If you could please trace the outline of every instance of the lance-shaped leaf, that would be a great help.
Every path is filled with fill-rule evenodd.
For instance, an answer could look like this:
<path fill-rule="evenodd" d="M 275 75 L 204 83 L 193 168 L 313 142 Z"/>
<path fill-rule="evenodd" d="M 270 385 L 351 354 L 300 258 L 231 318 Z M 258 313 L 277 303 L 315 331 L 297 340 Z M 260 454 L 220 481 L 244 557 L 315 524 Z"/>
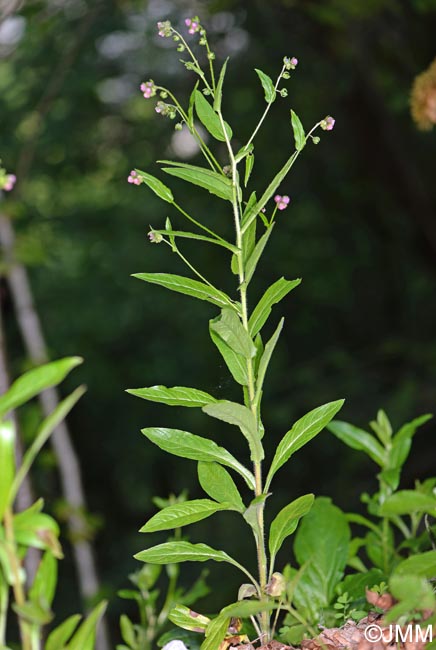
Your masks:
<path fill-rule="evenodd" d="M 428 513 L 436 516 L 436 497 L 412 490 L 401 490 L 387 497 L 380 507 L 379 511 L 381 516 L 390 516 L 405 515 L 415 513 Z"/>
<path fill-rule="evenodd" d="M 172 204 L 174 202 L 174 198 L 171 189 L 169 188 L 157 178 L 149 174 L 138 169 L 135 170 L 142 183 L 144 183 L 161 199 Z"/>
<path fill-rule="evenodd" d="M 264 351 L 260 359 L 256 383 L 256 402 L 259 403 L 261 393 L 265 376 L 267 369 L 284 324 L 284 318 L 282 318 L 279 323 L 274 333 L 265 346 Z"/>
<path fill-rule="evenodd" d="M 212 560 L 218 562 L 226 562 L 239 567 L 239 564 L 225 552 L 214 549 L 204 543 L 195 544 L 185 541 L 175 541 L 171 542 L 166 542 L 144 550 L 133 556 L 140 561 L 155 564 L 165 564 L 179 563 L 187 561 L 203 562 Z"/>
<path fill-rule="evenodd" d="M 230 308 L 226 307 L 222 309 L 220 317 L 211 321 L 210 328 L 236 353 L 248 359 L 253 358 L 256 353 L 256 349 L 250 336 L 243 326 L 237 314 Z"/>
<path fill-rule="evenodd" d="M 247 261 L 246 266 L 245 280 L 245 284 L 248 285 L 253 275 L 262 254 L 272 232 L 274 225 L 273 223 L 265 232 L 260 238 L 256 244 L 253 251 Z"/>
<path fill-rule="evenodd" d="M 226 140 L 226 137 L 220 121 L 219 117 L 210 104 L 201 92 L 197 90 L 195 94 L 195 109 L 200 120 L 211 135 L 216 139 L 223 142 Z M 229 125 L 224 122 L 227 136 L 229 140 L 232 138 L 232 131 Z"/>
<path fill-rule="evenodd" d="M 194 297 L 198 299 L 207 301 L 217 306 L 221 307 L 227 305 L 231 302 L 230 298 L 224 293 L 202 282 L 178 275 L 162 273 L 139 273 L 132 276 L 144 281 L 164 287 L 173 291 Z"/>
<path fill-rule="evenodd" d="M 175 165 L 172 167 L 164 167 L 163 171 L 170 175 L 174 176 L 200 187 L 217 196 L 222 199 L 232 201 L 233 197 L 233 192 L 231 180 L 225 176 L 216 172 L 201 167 L 190 165 L 186 163 L 174 163 L 171 161 L 158 161 L 167 164 Z"/>
<path fill-rule="evenodd" d="M 29 592 L 29 597 L 32 602 L 40 604 L 46 607 L 51 607 L 55 593 L 57 582 L 57 561 L 51 552 L 47 551 L 44 555 L 39 564 L 33 583 Z"/>
<path fill-rule="evenodd" d="M 210 516 L 219 510 L 228 509 L 228 504 L 217 503 L 208 499 L 198 499 L 175 504 L 169 506 L 161 510 L 148 521 L 139 531 L 145 533 L 176 529 L 197 522 Z"/>
<path fill-rule="evenodd" d="M 430 579 L 434 578 L 436 574 L 436 550 L 432 550 L 421 553 L 418 553 L 400 562 L 396 567 L 394 571 L 394 575 L 413 575 Z"/>
<path fill-rule="evenodd" d="M 197 632 L 204 633 L 211 620 L 207 617 L 192 611 L 189 607 L 177 604 L 168 614 L 168 619 L 180 628 Z"/>
<path fill-rule="evenodd" d="M 150 401 L 161 403 L 172 406 L 197 407 L 202 407 L 217 400 L 207 393 L 197 389 L 186 387 L 176 387 L 168 388 L 162 385 L 158 385 L 147 388 L 129 389 L 125 392 Z"/>
<path fill-rule="evenodd" d="M 3 520 L 3 517 L 6 510 L 11 503 L 11 490 L 15 474 L 15 428 L 12 420 L 0 422 L 0 524 Z"/>
<path fill-rule="evenodd" d="M 58 539 L 59 535 L 59 526 L 55 519 L 49 515 L 41 512 L 43 502 L 41 498 L 29 508 L 14 515 L 13 520 L 14 536 L 17 543 L 23 546 L 33 547 L 45 550 L 49 550 L 57 559 L 62 559 L 63 555 Z"/>
<path fill-rule="evenodd" d="M 225 637 L 231 620 L 230 616 L 224 615 L 220 615 L 210 622 L 206 630 L 206 637 L 201 646 L 201 650 L 216 650 L 221 647 L 221 643 Z"/>
<path fill-rule="evenodd" d="M 142 430 L 142 433 L 155 444 L 165 451 L 181 457 L 199 461 L 216 462 L 229 467 L 240 474 L 244 479 L 249 487 L 253 489 L 255 484 L 253 474 L 238 461 L 224 448 L 217 445 L 215 442 L 178 429 L 156 428 L 147 428 Z"/>
<path fill-rule="evenodd" d="M 233 253 L 237 253 L 239 249 L 234 245 L 224 240 L 185 231 L 173 230 L 170 226 L 171 224 L 168 218 L 166 221 L 166 229 L 152 229 L 152 233 L 168 236 L 174 252 L 174 241 L 177 237 L 181 238 L 207 242 L 225 248 Z"/>
<path fill-rule="evenodd" d="M 328 425 L 328 430 L 350 447 L 357 450 L 363 451 L 380 466 L 384 468 L 386 461 L 386 454 L 384 449 L 374 436 L 361 429 L 343 421 L 335 420 Z"/>
<path fill-rule="evenodd" d="M 272 103 L 276 98 L 276 93 L 274 84 L 271 78 L 266 74 L 259 69 L 255 69 L 256 72 L 262 84 L 265 94 L 265 101 L 268 103 Z"/>
<path fill-rule="evenodd" d="M 249 320 L 249 331 L 252 338 L 260 331 L 267 320 L 271 312 L 273 306 L 282 300 L 287 294 L 301 283 L 301 279 L 292 280 L 292 281 L 287 280 L 282 277 L 270 286 L 265 292 L 253 311 Z"/>
<path fill-rule="evenodd" d="M 264 452 L 256 422 L 253 412 L 243 405 L 225 400 L 221 400 L 214 403 L 204 406 L 202 410 L 210 416 L 239 427 L 241 431 L 248 441 L 251 453 L 251 459 L 255 462 L 260 462 L 264 457 Z"/>
<path fill-rule="evenodd" d="M 294 532 L 300 519 L 309 512 L 313 504 L 314 498 L 314 494 L 308 494 L 298 498 L 286 506 L 280 511 L 271 524 L 269 538 L 269 547 L 271 558 L 275 558 L 285 539 Z"/>
<path fill-rule="evenodd" d="M 220 316 L 209 322 L 209 332 L 212 340 L 221 354 L 230 372 L 237 383 L 244 386 L 248 385 L 248 377 L 247 360 L 241 355 L 236 353 L 232 349 L 214 330 L 214 324 L 222 317 Z"/>
<path fill-rule="evenodd" d="M 394 468 L 398 467 L 402 467 L 408 456 L 411 447 L 412 439 L 418 428 L 424 424 L 432 418 L 432 415 L 428 414 L 419 417 L 403 425 L 399 431 L 394 436 L 392 440 L 392 446 L 389 455 L 389 466 Z"/>
<path fill-rule="evenodd" d="M 220 615 L 226 615 L 235 618 L 248 618 L 264 611 L 270 611 L 277 608 L 277 604 L 271 601 L 249 600 L 233 603 L 225 607 L 221 610 Z"/>
<path fill-rule="evenodd" d="M 203 489 L 211 498 L 220 503 L 228 504 L 237 511 L 242 512 L 245 508 L 238 490 L 230 474 L 226 469 L 216 462 L 210 462 L 200 461 L 198 464 L 198 476 L 200 484 Z"/>
<path fill-rule="evenodd" d="M 245 162 L 244 186 L 246 187 L 248 183 L 253 169 L 254 163 L 254 155 L 251 153 L 247 155 Z"/>
<path fill-rule="evenodd" d="M 94 650 L 95 644 L 96 631 L 99 623 L 107 607 L 107 601 L 103 601 L 90 612 L 85 620 L 81 624 L 74 635 L 68 646 L 68 650 Z"/>
<path fill-rule="evenodd" d="M 304 147 L 306 143 L 306 138 L 304 129 L 300 120 L 297 114 L 291 109 L 291 119 L 294 136 L 295 146 L 297 151 L 301 151 Z"/>
<path fill-rule="evenodd" d="M 218 112 L 221 110 L 222 96 L 222 91 L 227 65 L 230 57 L 227 57 L 221 69 L 216 88 L 213 106 L 214 111 Z"/>
<path fill-rule="evenodd" d="M 344 400 L 337 400 L 316 408 L 308 413 L 296 422 L 290 430 L 285 435 L 279 444 L 274 457 L 266 480 L 265 489 L 269 488 L 272 478 L 279 468 L 298 450 L 308 442 L 321 431 L 322 431 L 343 405 Z"/>
<path fill-rule="evenodd" d="M 69 357 L 53 362 L 44 365 L 26 372 L 13 383 L 11 387 L 0 399 L 0 418 L 4 416 L 7 412 L 20 406 L 48 388 L 59 384 L 73 368 L 82 363 L 83 359 L 79 357 Z"/>
<path fill-rule="evenodd" d="M 78 624 L 81 618 L 79 614 L 71 616 L 64 621 L 50 633 L 46 641 L 45 650 L 63 650 Z"/>

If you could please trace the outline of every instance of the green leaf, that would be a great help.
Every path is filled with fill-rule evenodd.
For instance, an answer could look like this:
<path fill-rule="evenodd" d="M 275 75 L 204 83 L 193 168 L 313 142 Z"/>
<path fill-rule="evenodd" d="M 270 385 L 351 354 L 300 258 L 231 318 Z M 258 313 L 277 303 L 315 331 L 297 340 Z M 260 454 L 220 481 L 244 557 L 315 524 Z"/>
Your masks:
<path fill-rule="evenodd" d="M 29 508 L 14 515 L 13 522 L 15 541 L 19 544 L 25 546 L 30 546 L 44 550 L 50 550 L 58 559 L 62 558 L 62 552 L 58 541 L 59 533 L 59 525 L 53 517 L 40 511 L 43 504 L 42 499 L 34 504 Z"/>
<path fill-rule="evenodd" d="M 233 192 L 231 180 L 223 175 L 208 169 L 183 163 L 170 163 L 177 167 L 164 167 L 163 171 L 170 175 L 174 176 L 200 187 L 217 196 L 225 200 L 232 201 L 233 197 Z M 159 161 L 169 163 L 172 161 Z"/>
<path fill-rule="evenodd" d="M 384 467 L 386 460 L 385 451 L 375 437 L 363 430 L 343 421 L 335 420 L 328 425 L 328 430 L 350 447 L 357 450 L 363 451 L 380 466 Z"/>
<path fill-rule="evenodd" d="M 311 411 L 301 418 L 293 425 L 292 429 L 287 432 L 279 444 L 274 457 L 267 477 L 265 489 L 269 488 L 272 478 L 279 468 L 298 450 L 308 442 L 322 430 L 340 409 L 345 400 L 337 400 L 316 408 Z"/>
<path fill-rule="evenodd" d="M 415 513 L 427 513 L 436 515 L 436 497 L 428 495 L 412 490 L 401 490 L 387 497 L 380 507 L 379 512 L 381 516 L 390 516 L 403 515 Z"/>
<path fill-rule="evenodd" d="M 63 649 L 65 645 L 70 638 L 77 626 L 81 618 L 81 615 L 76 614 L 68 618 L 52 631 L 49 635 L 46 642 L 45 650 L 58 650 Z"/>
<path fill-rule="evenodd" d="M 261 543 L 262 536 L 262 532 L 259 523 L 259 515 L 260 511 L 264 508 L 265 500 L 271 495 L 263 493 L 253 499 L 243 514 L 243 517 L 250 526 L 254 534 L 257 544 Z"/>
<path fill-rule="evenodd" d="M 169 188 L 158 179 L 151 175 L 138 169 L 135 170 L 140 180 L 144 183 L 161 199 L 172 204 L 174 201 L 174 197 L 170 188 Z"/>
<path fill-rule="evenodd" d="M 344 513 L 331 503 L 330 499 L 324 498 L 317 498 L 310 512 L 303 518 L 296 535 L 294 546 L 294 552 L 299 565 L 305 569 L 296 586 L 293 601 L 297 609 L 301 608 L 310 614 L 310 621 L 318 621 L 322 611 L 329 606 L 334 596 L 337 583 L 342 579 L 348 556 L 348 547 L 350 539 L 350 531 Z"/>
<path fill-rule="evenodd" d="M 0 418 L 10 411 L 20 406 L 48 388 L 59 384 L 71 370 L 83 362 L 83 359 L 79 357 L 69 357 L 40 366 L 25 373 L 14 382 L 11 387 L 0 399 Z"/>
<path fill-rule="evenodd" d="M 424 577 L 428 579 L 434 578 L 436 574 L 436 550 L 432 550 L 425 552 L 416 554 L 404 560 L 397 565 L 394 571 L 394 575 L 415 575 L 420 577 Z"/>
<path fill-rule="evenodd" d="M 168 388 L 161 385 L 157 385 L 149 388 L 129 389 L 125 392 L 150 401 L 161 403 L 172 406 L 197 407 L 202 407 L 208 404 L 216 402 L 216 399 L 207 393 L 193 388 L 185 387 L 177 387 Z"/>
<path fill-rule="evenodd" d="M 255 484 L 253 474 L 231 455 L 225 448 L 218 446 L 215 442 L 187 432 L 175 429 L 155 428 L 146 428 L 141 431 L 146 437 L 163 450 L 181 457 L 199 461 L 213 462 L 217 462 L 230 468 L 239 473 L 244 479 L 252 490 Z"/>
<path fill-rule="evenodd" d="M 168 564 L 179 563 L 187 561 L 203 562 L 211 560 L 218 562 L 226 562 L 239 567 L 238 563 L 229 556 L 226 552 L 214 549 L 205 544 L 195 544 L 185 541 L 174 541 L 172 542 L 166 542 L 137 553 L 134 557 L 140 561 L 155 564 Z"/>
<path fill-rule="evenodd" d="M 174 624 L 183 629 L 204 633 L 210 621 L 208 617 L 195 613 L 188 607 L 178 604 L 168 613 L 168 619 Z"/>
<path fill-rule="evenodd" d="M 57 561 L 51 552 L 47 550 L 40 561 L 31 589 L 29 591 L 29 599 L 33 602 L 48 608 L 51 607 L 56 590 L 57 580 Z"/>
<path fill-rule="evenodd" d="M 221 610 L 220 615 L 226 615 L 235 618 L 248 618 L 264 611 L 270 611 L 276 608 L 276 604 L 270 601 L 250 600 L 246 600 L 244 601 L 240 601 L 231 604 L 225 607 Z"/>
<path fill-rule="evenodd" d="M 254 247 L 253 251 L 248 259 L 246 264 L 245 275 L 245 284 L 248 285 L 253 275 L 262 254 L 272 232 L 274 225 L 275 224 L 271 224 L 265 232 L 260 238 Z"/>
<path fill-rule="evenodd" d="M 127 644 L 129 648 L 134 648 L 136 643 L 136 636 L 134 626 L 130 619 L 124 613 L 120 617 L 120 628 L 121 634 L 123 641 Z"/>
<path fill-rule="evenodd" d="M 232 131 L 229 125 L 224 122 L 224 127 L 226 131 L 226 135 L 221 124 L 219 117 L 210 104 L 201 92 L 197 90 L 195 94 L 195 106 L 198 117 L 209 133 L 216 139 L 223 142 L 226 141 L 226 136 L 230 140 L 232 137 Z"/>
<path fill-rule="evenodd" d="M 194 129 L 194 113 L 195 97 L 197 89 L 199 85 L 199 80 L 198 80 L 195 85 L 193 90 L 190 96 L 188 110 L 188 114 L 187 112 L 188 118 L 188 125 L 191 132 L 192 133 Z"/>
<path fill-rule="evenodd" d="M 235 155 L 235 162 L 239 162 L 242 160 L 254 151 L 254 147 L 253 143 L 249 143 L 249 144 L 242 147 Z"/>
<path fill-rule="evenodd" d="M 45 418 L 41 424 L 31 445 L 24 455 L 20 466 L 16 474 L 11 490 L 11 495 L 14 499 L 21 485 L 40 451 L 50 436 L 86 391 L 85 387 L 81 386 L 71 393 L 68 397 L 61 401 L 50 415 Z"/>
<path fill-rule="evenodd" d="M 412 439 L 418 428 L 423 425 L 432 418 L 432 415 L 427 414 L 416 418 L 402 426 L 400 430 L 395 435 L 392 440 L 392 446 L 389 455 L 389 466 L 393 468 L 402 467 L 408 456 L 411 447 Z"/>
<path fill-rule="evenodd" d="M 201 650 L 216 650 L 220 647 L 221 643 L 225 637 L 230 623 L 230 616 L 221 615 L 210 622 L 206 630 L 206 637 L 201 646 Z"/>
<path fill-rule="evenodd" d="M 213 330 L 213 324 L 220 320 L 221 316 L 209 321 L 209 332 L 212 340 L 221 354 L 229 370 L 236 382 L 244 386 L 248 385 L 248 378 L 247 361 L 243 356 L 234 352 L 229 345 Z"/>
<path fill-rule="evenodd" d="M 405 575 L 400 575 L 394 574 L 389 581 L 389 591 L 398 602 L 383 616 L 387 624 L 398 620 L 398 617 L 406 614 L 408 615 L 415 610 L 421 611 L 426 610 L 430 610 L 434 611 L 435 605 L 435 598 L 432 587 L 426 580 L 418 576 L 409 574 Z M 431 639 L 431 624 L 427 629 L 430 633 L 430 641 Z M 427 631 L 422 628 L 422 635 Z M 427 648 L 431 644 L 425 644 Z"/>
<path fill-rule="evenodd" d="M 107 601 L 103 601 L 98 605 L 96 606 L 82 623 L 74 635 L 68 646 L 68 650 L 94 650 L 94 646 L 97 626 L 107 607 Z"/>
<path fill-rule="evenodd" d="M 36 603 L 27 601 L 22 604 L 12 603 L 12 609 L 18 614 L 19 618 L 33 625 L 39 626 L 43 626 L 49 623 L 53 618 L 52 612 L 48 609 Z"/>
<path fill-rule="evenodd" d="M 254 155 L 249 153 L 246 157 L 245 162 L 244 186 L 247 187 L 253 168 L 254 164 Z"/>
<path fill-rule="evenodd" d="M 231 308 L 223 308 L 219 317 L 210 322 L 210 328 L 236 353 L 246 358 L 244 359 L 250 359 L 254 357 L 256 353 L 256 349 L 250 336 L 243 326 L 237 314 Z"/>
<path fill-rule="evenodd" d="M 230 57 L 227 57 L 221 69 L 220 73 L 216 87 L 214 100 L 213 107 L 214 111 L 218 112 L 221 110 L 222 96 L 222 92 L 223 84 L 226 72 L 227 65 Z"/>
<path fill-rule="evenodd" d="M 168 224 L 166 224 L 166 229 L 153 229 L 154 233 L 168 236 L 173 248 L 174 246 L 174 242 L 173 240 L 177 237 L 189 239 L 211 243 L 215 245 L 220 246 L 234 253 L 237 253 L 239 249 L 234 245 L 224 240 L 197 234 L 186 231 L 178 231 L 168 227 Z"/>
<path fill-rule="evenodd" d="M 231 476 L 226 469 L 216 462 L 210 462 L 200 461 L 198 464 L 198 476 L 200 484 L 203 489 L 211 498 L 220 503 L 228 503 L 237 511 L 242 512 L 245 508 L 238 490 Z"/>
<path fill-rule="evenodd" d="M 269 547 L 271 558 L 274 558 L 280 549 L 285 539 L 296 530 L 299 520 L 310 511 L 314 501 L 314 494 L 307 494 L 298 498 L 286 506 L 280 511 L 271 524 L 269 538 Z"/>
<path fill-rule="evenodd" d="M 292 281 L 287 280 L 282 277 L 270 286 L 265 292 L 253 311 L 249 320 L 249 331 L 252 338 L 260 331 L 267 320 L 271 312 L 273 306 L 282 300 L 287 294 L 301 283 L 301 279 L 297 279 Z"/>
<path fill-rule="evenodd" d="M 228 296 L 215 288 L 198 281 L 182 276 L 164 273 L 139 273 L 132 276 L 144 281 L 164 287 L 173 291 L 194 297 L 198 299 L 207 301 L 219 307 L 227 306 L 231 302 Z"/>
<path fill-rule="evenodd" d="M 282 318 L 272 336 L 266 344 L 264 351 L 260 360 L 256 382 L 256 402 L 259 403 L 265 376 L 267 369 L 284 324 L 284 318 Z"/>
<path fill-rule="evenodd" d="M 301 151 L 304 147 L 306 143 L 306 138 L 304 129 L 300 120 L 296 113 L 291 109 L 291 119 L 294 136 L 295 146 L 297 151 Z"/>
<path fill-rule="evenodd" d="M 155 515 L 141 528 L 139 532 L 147 533 L 180 528 L 189 524 L 197 522 L 210 516 L 219 510 L 228 509 L 228 504 L 217 503 L 208 499 L 198 499 L 175 504 L 169 506 L 160 511 Z"/>
<path fill-rule="evenodd" d="M 274 84 L 271 78 L 266 74 L 259 69 L 255 69 L 256 72 L 261 82 L 263 89 L 265 93 L 265 100 L 267 103 L 271 103 L 275 101 L 276 97 L 276 93 Z"/>
<path fill-rule="evenodd" d="M 15 429 L 13 421 L 9 420 L 10 421 L 0 422 L 0 525 L 3 520 L 4 514 L 11 501 L 11 490 L 15 474 Z"/>
<path fill-rule="evenodd" d="M 225 400 L 221 400 L 214 403 L 204 406 L 202 410 L 210 416 L 239 427 L 241 431 L 248 441 L 251 453 L 251 459 L 255 462 L 260 462 L 264 457 L 264 452 L 258 430 L 255 416 L 248 408 L 240 404 Z"/>

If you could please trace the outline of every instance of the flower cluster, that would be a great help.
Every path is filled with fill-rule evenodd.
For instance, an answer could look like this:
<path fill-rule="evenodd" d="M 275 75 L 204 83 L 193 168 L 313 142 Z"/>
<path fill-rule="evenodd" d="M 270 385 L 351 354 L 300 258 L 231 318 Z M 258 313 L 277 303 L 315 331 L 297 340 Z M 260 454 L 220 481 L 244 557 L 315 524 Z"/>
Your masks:
<path fill-rule="evenodd" d="M 167 37 L 165 38 L 171 37 L 173 29 L 170 21 L 166 20 L 168 21 L 161 21 L 157 23 L 158 31 L 158 35 L 162 37 Z"/>
<path fill-rule="evenodd" d="M 320 123 L 320 125 L 323 130 L 329 131 L 333 130 L 335 124 L 335 120 L 332 116 L 328 116 L 325 118 Z"/>
<path fill-rule="evenodd" d="M 298 64 L 298 59 L 295 57 L 284 57 L 283 62 L 286 69 L 287 70 L 294 70 Z"/>
<path fill-rule="evenodd" d="M 156 107 L 155 106 L 155 111 L 163 116 L 167 116 L 171 119 L 175 118 L 177 114 L 177 110 L 175 106 L 170 104 L 168 104 L 162 101 L 158 101 Z"/>
<path fill-rule="evenodd" d="M 412 117 L 419 129 L 424 130 L 430 130 L 436 122 L 436 58 L 429 67 L 429 68 L 417 76 L 414 82 L 411 93 L 410 102 Z"/>
<path fill-rule="evenodd" d="M 127 179 L 128 183 L 134 184 L 136 185 L 140 185 L 142 181 L 135 170 L 132 170 L 129 175 Z"/>
<path fill-rule="evenodd" d="M 277 194 L 274 198 L 275 203 L 278 210 L 282 210 L 286 209 L 286 208 L 290 202 L 290 197 L 286 195 L 282 196 Z"/>
<path fill-rule="evenodd" d="M 198 16 L 193 17 L 195 18 L 186 18 L 184 22 L 185 22 L 185 24 L 188 28 L 188 33 L 191 34 L 195 34 L 195 33 L 200 31 L 201 27 Z"/>
<path fill-rule="evenodd" d="M 144 98 L 148 99 L 156 95 L 156 87 L 153 80 L 150 79 L 149 81 L 141 83 L 140 88 L 140 89 L 143 94 Z"/>
<path fill-rule="evenodd" d="M 8 174 L 5 169 L 1 165 L 1 160 L 0 163 L 0 190 L 8 191 L 12 190 L 16 182 L 17 178 L 14 174 Z"/>

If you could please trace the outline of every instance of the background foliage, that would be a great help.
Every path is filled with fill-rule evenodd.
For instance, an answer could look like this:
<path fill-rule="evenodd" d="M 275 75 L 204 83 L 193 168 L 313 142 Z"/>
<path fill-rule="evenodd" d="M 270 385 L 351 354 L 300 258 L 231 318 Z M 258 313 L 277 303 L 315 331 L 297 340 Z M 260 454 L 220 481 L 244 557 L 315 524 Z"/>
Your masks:
<path fill-rule="evenodd" d="M 31 279 L 53 358 L 76 353 L 87 361 L 77 373 L 89 390 L 70 418 L 85 477 L 91 512 L 102 520 L 96 540 L 103 580 L 110 594 L 124 584 L 124 576 L 137 565 L 131 557 L 145 541 L 136 532 L 153 510 L 152 495 L 188 487 L 192 498 L 201 494 L 187 461 L 165 457 L 139 434 L 141 426 L 178 425 L 179 413 L 141 402 L 124 393 L 124 388 L 160 384 L 201 386 L 219 397 L 230 397 L 226 371 L 208 338 L 207 321 L 213 311 L 205 304 L 182 299 L 129 278 L 130 273 L 182 269 L 167 251 L 147 242 L 148 226 L 161 227 L 167 214 L 153 193 L 127 185 L 125 178 L 133 166 L 155 173 L 154 160 L 174 153 L 192 161 L 169 122 L 158 116 L 137 90 L 140 82 L 151 77 L 186 98 L 193 84 L 193 76 L 175 64 L 166 40 L 156 37 L 155 23 L 164 17 L 176 21 L 199 12 L 221 59 L 231 54 L 224 111 L 235 132 L 247 137 L 262 107 L 263 95 L 253 68 L 258 66 L 274 77 L 284 55 L 297 56 L 300 62 L 291 80 L 289 97 L 277 103 L 258 143 L 254 183 L 262 184 L 286 157 L 291 134 L 287 110 L 292 106 L 308 126 L 329 113 L 337 119 L 334 133 L 307 152 L 282 189 L 293 198 L 273 237 L 269 259 L 260 272 L 265 287 L 281 275 L 303 278 L 303 285 L 286 300 L 286 328 L 273 364 L 266 402 L 270 452 L 290 423 L 314 406 L 344 396 L 347 401 L 340 417 L 364 426 L 383 405 L 395 425 L 434 408 L 436 355 L 434 290 L 436 270 L 436 202 L 434 176 L 435 135 L 418 133 L 409 116 L 409 91 L 414 78 L 435 56 L 436 3 L 432 0 L 408 0 L 400 4 L 385 0 L 300 0 L 191 2 L 164 0 L 114 1 L 59 0 L 26 2 L 0 29 L 0 91 L 1 151 L 4 164 L 20 178 L 16 188 L 1 205 L 15 219 L 21 259 L 31 267 Z M 294 460 L 294 476 L 280 475 L 281 490 L 275 494 L 277 507 L 309 490 L 331 496 L 342 508 L 357 507 L 358 491 L 375 487 L 370 467 L 326 432 Z M 248 551 L 238 527 L 222 529 L 220 514 L 191 531 L 192 542 L 207 538 L 223 549 L 230 539 L 237 555 Z M 431 423 L 417 439 L 415 452 L 406 469 L 405 487 L 432 472 Z M 17 375 L 26 365 L 6 288 L 2 284 L 12 372 Z M 188 194 L 181 184 L 175 189 L 195 215 L 206 209 L 211 225 L 231 221 L 218 202 Z M 184 429 L 213 436 L 234 447 L 230 434 L 198 413 L 184 413 Z M 50 454 L 46 451 L 37 474 L 38 487 L 56 507 L 57 484 Z M 204 254 L 196 247 L 197 264 L 212 276 L 233 280 L 220 252 Z M 218 567 L 222 591 L 233 596 L 236 586 L 225 568 Z M 213 609 L 221 596 L 214 593 L 205 606 Z M 61 598 L 69 608 L 72 594 L 67 589 Z"/>

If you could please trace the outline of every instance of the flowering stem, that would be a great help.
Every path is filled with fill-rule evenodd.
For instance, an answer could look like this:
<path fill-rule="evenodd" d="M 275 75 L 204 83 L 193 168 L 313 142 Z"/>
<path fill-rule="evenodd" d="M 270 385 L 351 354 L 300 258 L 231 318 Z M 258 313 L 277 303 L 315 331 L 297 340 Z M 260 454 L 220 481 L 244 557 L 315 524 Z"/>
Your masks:
<path fill-rule="evenodd" d="M 245 270 L 243 252 L 243 246 L 239 197 L 239 189 L 237 163 L 225 127 L 225 123 L 221 111 L 218 112 L 228 151 L 232 172 L 232 187 L 233 193 L 232 202 L 236 235 L 236 244 L 239 251 L 237 255 L 239 284 L 241 303 L 241 318 L 244 329 L 249 334 L 247 298 L 247 285 L 245 279 Z M 259 598 L 264 597 L 267 580 L 267 561 L 264 530 L 264 502 L 257 504 L 257 525 L 258 533 L 256 539 L 259 579 Z M 258 412 L 255 400 L 255 377 L 252 359 L 247 359 L 248 393 L 248 406 L 253 414 L 257 429 L 259 429 Z M 270 637 L 270 617 L 268 612 L 264 611 L 259 616 L 262 643 L 266 643 Z M 255 489 L 254 493 L 255 497 L 259 497 L 263 494 L 261 461 L 254 460 Z"/>
<path fill-rule="evenodd" d="M 248 147 L 254 139 L 266 117 L 269 111 L 274 100 L 270 100 L 272 101 L 268 102 L 263 114 L 258 123 L 250 138 L 245 146 Z M 276 92 L 283 74 L 286 69 L 284 65 L 275 83 L 274 89 Z"/>
<path fill-rule="evenodd" d="M 172 32 L 178 36 L 191 58 L 196 67 L 197 74 L 198 74 L 204 83 L 206 87 L 211 93 L 213 96 L 213 89 L 208 82 L 205 76 L 200 67 L 199 63 L 197 59 L 184 38 L 178 31 L 173 28 Z"/>
<path fill-rule="evenodd" d="M 175 202 L 173 202 L 174 207 L 190 221 L 198 227 L 212 236 L 216 239 L 224 244 L 227 244 L 226 240 L 221 237 L 213 231 L 199 222 L 184 210 Z"/>

